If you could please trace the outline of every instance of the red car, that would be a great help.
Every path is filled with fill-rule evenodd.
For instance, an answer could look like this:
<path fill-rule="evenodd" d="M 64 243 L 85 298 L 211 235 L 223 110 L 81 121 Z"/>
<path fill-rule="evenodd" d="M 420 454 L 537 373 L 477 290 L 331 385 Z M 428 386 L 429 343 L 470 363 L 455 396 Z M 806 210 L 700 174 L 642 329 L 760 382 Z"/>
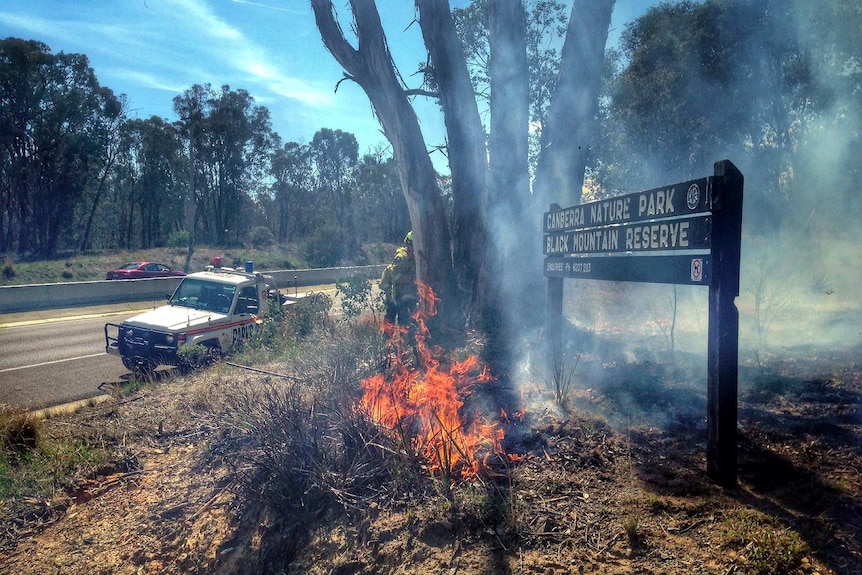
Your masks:
<path fill-rule="evenodd" d="M 135 279 L 180 276 L 186 276 L 184 272 L 178 270 L 174 270 L 170 267 L 161 263 L 151 262 L 131 262 L 119 268 L 109 271 L 106 276 L 106 280 Z"/>

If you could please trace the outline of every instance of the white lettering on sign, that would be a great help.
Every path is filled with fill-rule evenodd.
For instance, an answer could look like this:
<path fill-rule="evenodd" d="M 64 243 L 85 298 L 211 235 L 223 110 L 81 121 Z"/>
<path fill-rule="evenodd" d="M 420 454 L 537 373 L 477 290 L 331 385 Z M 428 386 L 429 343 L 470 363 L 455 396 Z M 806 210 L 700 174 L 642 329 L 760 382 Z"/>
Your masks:
<path fill-rule="evenodd" d="M 586 274 L 591 273 L 591 262 L 585 262 L 569 259 L 562 261 L 546 261 L 546 272 L 569 273 L 579 273 Z"/>
<path fill-rule="evenodd" d="M 675 213 L 673 201 L 674 199 L 674 188 L 664 190 L 659 190 L 639 195 L 638 201 L 638 217 L 666 215 Z"/>
<path fill-rule="evenodd" d="M 631 216 L 630 211 L 631 197 L 613 199 L 590 205 L 591 224 L 596 224 L 620 222 L 629 220 Z"/>
<path fill-rule="evenodd" d="M 584 211 L 579 207 L 573 207 L 567 209 L 549 213 L 547 215 L 546 227 L 548 231 L 556 231 L 568 229 L 584 224 Z"/>
<path fill-rule="evenodd" d="M 655 250 L 671 248 L 681 248 L 690 247 L 688 234 L 690 222 L 683 221 L 663 224 L 658 223 L 641 226 L 634 226 L 626 229 L 626 250 Z"/>
<path fill-rule="evenodd" d="M 546 246 L 545 253 L 548 254 L 570 253 L 569 239 L 571 235 L 565 234 L 561 234 L 557 235 L 550 235 L 546 237 Z"/>
<path fill-rule="evenodd" d="M 619 247 L 619 229 L 615 228 L 613 229 L 602 229 L 579 232 L 574 234 L 574 251 L 581 252 L 616 251 Z"/>

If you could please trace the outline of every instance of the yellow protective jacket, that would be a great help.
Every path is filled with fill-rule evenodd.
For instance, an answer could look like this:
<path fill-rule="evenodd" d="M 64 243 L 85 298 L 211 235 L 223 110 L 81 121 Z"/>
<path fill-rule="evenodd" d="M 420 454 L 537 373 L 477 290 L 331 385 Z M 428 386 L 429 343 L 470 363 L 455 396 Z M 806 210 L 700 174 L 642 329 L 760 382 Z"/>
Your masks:
<path fill-rule="evenodd" d="M 397 304 L 402 303 L 407 299 L 418 300 L 418 295 L 415 280 L 416 269 L 414 257 L 406 247 L 400 247 L 396 252 L 394 259 L 384 270 L 380 282 L 380 288 L 389 302 Z"/>

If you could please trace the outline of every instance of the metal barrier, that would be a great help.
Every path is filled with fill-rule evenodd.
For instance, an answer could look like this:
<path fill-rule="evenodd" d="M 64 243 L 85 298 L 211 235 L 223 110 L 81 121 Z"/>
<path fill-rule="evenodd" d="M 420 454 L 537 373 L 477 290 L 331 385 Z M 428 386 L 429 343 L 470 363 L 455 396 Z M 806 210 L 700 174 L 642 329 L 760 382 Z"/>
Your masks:
<path fill-rule="evenodd" d="M 55 283 L 0 287 L 0 314 L 116 303 L 164 300 L 168 294 L 172 293 L 182 278 L 171 277 L 134 280 L 122 280 Z M 259 271 L 274 278 L 280 289 L 299 289 L 303 287 L 325 284 L 357 277 L 368 279 L 378 279 L 385 265 L 295 270 Z"/>

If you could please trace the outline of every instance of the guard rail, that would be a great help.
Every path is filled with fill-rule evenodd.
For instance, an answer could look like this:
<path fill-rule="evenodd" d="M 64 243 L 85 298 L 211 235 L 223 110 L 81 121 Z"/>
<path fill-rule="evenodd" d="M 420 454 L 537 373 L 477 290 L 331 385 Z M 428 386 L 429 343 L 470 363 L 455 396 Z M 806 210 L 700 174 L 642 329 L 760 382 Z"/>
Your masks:
<path fill-rule="evenodd" d="M 166 295 L 172 293 L 182 278 L 171 277 L 134 280 L 93 281 L 37 284 L 0 287 L 0 314 L 117 303 L 164 300 Z M 280 289 L 299 289 L 303 287 L 326 284 L 355 277 L 366 279 L 379 278 L 385 265 L 345 267 L 297 270 L 259 271 L 274 278 Z"/>

